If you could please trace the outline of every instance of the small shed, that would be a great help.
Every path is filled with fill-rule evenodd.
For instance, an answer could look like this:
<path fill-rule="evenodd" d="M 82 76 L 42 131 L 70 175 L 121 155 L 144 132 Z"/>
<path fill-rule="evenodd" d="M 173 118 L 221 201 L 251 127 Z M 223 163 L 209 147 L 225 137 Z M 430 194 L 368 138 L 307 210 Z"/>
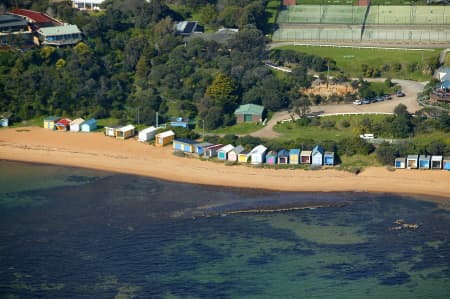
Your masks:
<path fill-rule="evenodd" d="M 71 120 L 70 127 L 70 131 L 75 132 L 79 132 L 81 129 L 81 125 L 85 120 L 82 118 L 78 118 L 72 121 Z"/>
<path fill-rule="evenodd" d="M 259 105 L 253 104 L 244 104 L 246 105 L 242 105 L 237 109 L 235 110 L 234 115 L 235 113 L 237 123 L 250 122 L 262 122 L 264 107 Z"/>
<path fill-rule="evenodd" d="M 97 121 L 94 119 L 89 119 L 81 124 L 80 128 L 81 132 L 91 132 L 95 130 L 96 130 L 97 126 Z"/>
<path fill-rule="evenodd" d="M 414 169 L 418 168 L 418 163 L 419 155 L 408 155 L 407 158 L 406 167 L 409 169 Z"/>
<path fill-rule="evenodd" d="M 190 153 L 194 153 L 195 149 L 194 150 L 194 145 L 198 143 L 197 142 L 193 140 L 182 138 L 177 138 L 173 140 L 173 149 L 176 151 L 181 151 Z"/>
<path fill-rule="evenodd" d="M 430 167 L 431 161 L 431 157 L 428 155 L 420 155 L 419 158 L 419 168 L 422 169 L 429 169 Z"/>
<path fill-rule="evenodd" d="M 267 148 L 263 145 L 259 145 L 252 149 L 251 153 L 250 151 L 251 160 L 251 164 L 258 165 L 256 164 L 261 164 L 265 162 L 265 154 L 267 150 Z"/>
<path fill-rule="evenodd" d="M 208 142 L 202 142 L 200 143 L 196 143 L 194 146 L 194 153 L 200 155 L 204 154 L 205 148 L 210 147 L 208 146 L 214 145 Z"/>
<path fill-rule="evenodd" d="M 133 125 L 129 124 L 129 125 L 121 127 L 116 130 L 116 137 L 117 139 L 121 139 L 123 140 L 134 136 L 135 134 L 135 128 Z"/>
<path fill-rule="evenodd" d="M 63 119 L 60 119 L 55 123 L 55 127 L 57 131 L 66 131 L 71 128 L 70 127 L 71 120 L 66 118 L 61 118 Z"/>
<path fill-rule="evenodd" d="M 110 126 L 105 126 L 104 129 L 105 130 L 104 132 L 105 136 L 114 137 L 116 137 L 116 133 L 117 129 L 123 127 L 119 125 L 112 125 Z"/>
<path fill-rule="evenodd" d="M 313 148 L 311 156 L 311 164 L 316 166 L 323 165 L 323 160 L 324 152 L 323 148 L 319 145 L 317 145 Z"/>
<path fill-rule="evenodd" d="M 300 149 L 291 149 L 289 152 L 289 163 L 291 164 L 295 164 L 295 165 L 299 164 L 300 158 Z"/>
<path fill-rule="evenodd" d="M 2 118 L 0 118 L 0 127 L 8 127 L 9 125 L 9 119 L 4 117 Z"/>
<path fill-rule="evenodd" d="M 188 119 L 181 117 L 175 117 L 170 119 L 170 126 L 173 127 L 194 128 L 193 127 L 195 126 L 195 122 L 191 121 Z"/>
<path fill-rule="evenodd" d="M 146 142 L 153 139 L 155 135 L 157 129 L 153 126 L 151 126 L 139 131 L 138 136 L 138 141 L 142 142 Z"/>
<path fill-rule="evenodd" d="M 450 157 L 446 157 L 444 158 L 443 159 L 443 169 L 445 170 L 449 170 L 450 172 Z"/>
<path fill-rule="evenodd" d="M 394 164 L 395 168 L 399 169 L 403 169 L 406 168 L 406 158 L 404 157 L 400 157 L 395 159 L 395 163 Z"/>
<path fill-rule="evenodd" d="M 433 155 L 431 158 L 431 169 L 442 169 L 442 166 L 443 156 L 437 155 Z"/>
<path fill-rule="evenodd" d="M 220 160 L 227 160 L 228 156 L 228 155 L 234 148 L 234 146 L 230 144 L 227 145 L 221 148 L 217 151 L 217 158 Z"/>
<path fill-rule="evenodd" d="M 333 166 L 335 163 L 335 153 L 333 152 L 325 152 L 324 155 L 324 165 Z"/>
<path fill-rule="evenodd" d="M 288 151 L 285 149 L 281 149 L 278 153 L 278 163 L 281 164 L 288 164 L 289 162 L 289 151 Z"/>
<path fill-rule="evenodd" d="M 311 164 L 311 159 L 312 151 L 310 151 L 302 150 L 300 154 L 300 163 L 303 164 Z"/>
<path fill-rule="evenodd" d="M 240 153 L 239 152 L 238 158 L 238 162 L 241 163 L 248 163 L 248 161 L 250 157 L 250 151 L 246 150 L 245 150 Z"/>
<path fill-rule="evenodd" d="M 159 147 L 162 147 L 166 145 L 171 143 L 174 140 L 175 134 L 172 130 L 168 130 L 170 131 L 165 131 L 155 135 L 155 145 Z"/>
<path fill-rule="evenodd" d="M 216 157 L 217 155 L 217 151 L 223 147 L 225 145 L 221 144 L 216 144 L 218 145 L 212 145 L 205 148 L 204 149 L 204 156 L 206 156 L 208 158 Z"/>
<path fill-rule="evenodd" d="M 265 158 L 266 160 L 266 164 L 273 165 L 277 164 L 277 161 L 278 155 L 277 151 L 272 150 L 268 152 L 267 153 Z"/>
<path fill-rule="evenodd" d="M 51 129 L 51 130 L 55 129 L 55 123 L 61 118 L 59 117 L 53 116 L 49 116 L 45 118 L 44 117 L 44 122 L 43 127 L 47 129 Z"/>
<path fill-rule="evenodd" d="M 228 160 L 231 161 L 235 162 L 238 161 L 238 155 L 242 152 L 244 151 L 244 147 L 240 145 L 239 145 L 229 152 L 228 156 Z"/>

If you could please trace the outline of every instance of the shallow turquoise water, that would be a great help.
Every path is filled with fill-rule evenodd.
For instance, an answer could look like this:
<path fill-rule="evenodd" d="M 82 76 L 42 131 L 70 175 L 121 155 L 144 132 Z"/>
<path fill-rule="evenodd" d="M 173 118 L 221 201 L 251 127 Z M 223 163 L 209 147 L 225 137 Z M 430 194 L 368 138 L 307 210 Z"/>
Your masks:
<path fill-rule="evenodd" d="M 77 297 L 100 298 L 172 298 L 177 297 L 216 298 L 448 298 L 450 293 L 450 212 L 441 209 L 433 203 L 396 196 L 358 193 L 271 193 L 254 190 L 225 189 L 172 183 L 140 177 L 96 172 L 79 169 L 6 162 L 0 160 L 0 297 L 44 297 L 58 298 Z M 317 206 L 325 207 L 278 213 L 228 215 L 229 211 L 258 207 Z M 403 219 L 407 223 L 420 225 L 417 229 L 395 229 L 397 219 Z"/>

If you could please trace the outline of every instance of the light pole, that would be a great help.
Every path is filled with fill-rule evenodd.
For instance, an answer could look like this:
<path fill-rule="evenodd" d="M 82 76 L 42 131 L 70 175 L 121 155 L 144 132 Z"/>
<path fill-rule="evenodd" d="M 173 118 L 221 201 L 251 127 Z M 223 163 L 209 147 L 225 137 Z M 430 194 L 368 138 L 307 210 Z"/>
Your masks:
<path fill-rule="evenodd" d="M 202 140 L 205 141 L 204 136 L 205 138 L 205 132 L 204 119 L 202 119 Z"/>

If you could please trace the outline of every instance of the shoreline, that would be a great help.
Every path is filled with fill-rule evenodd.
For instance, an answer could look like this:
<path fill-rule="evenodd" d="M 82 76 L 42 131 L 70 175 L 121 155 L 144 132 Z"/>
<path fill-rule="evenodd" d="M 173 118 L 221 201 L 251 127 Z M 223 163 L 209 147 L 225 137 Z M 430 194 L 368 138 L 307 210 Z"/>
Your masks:
<path fill-rule="evenodd" d="M 285 169 L 272 169 L 241 166 L 227 166 L 222 163 L 217 163 L 190 158 L 184 158 L 173 155 L 171 146 L 159 148 L 130 139 L 124 141 L 104 136 L 102 133 L 89 133 L 57 132 L 35 127 L 26 128 L 9 128 L 0 130 L 0 159 L 14 161 L 67 166 L 150 177 L 170 181 L 210 186 L 295 192 L 353 192 L 386 193 L 414 196 L 431 196 L 433 201 L 447 203 L 450 199 L 450 172 L 442 170 L 402 170 L 390 171 L 383 167 L 369 167 L 357 175 L 347 172 L 330 169 L 317 170 Z"/>

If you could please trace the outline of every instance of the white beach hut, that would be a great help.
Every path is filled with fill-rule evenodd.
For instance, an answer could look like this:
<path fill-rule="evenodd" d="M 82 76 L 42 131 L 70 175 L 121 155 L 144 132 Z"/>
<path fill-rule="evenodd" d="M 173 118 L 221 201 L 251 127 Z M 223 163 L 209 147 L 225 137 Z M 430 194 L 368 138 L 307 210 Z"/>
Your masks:
<path fill-rule="evenodd" d="M 82 118 L 78 118 L 70 122 L 70 131 L 75 132 L 79 132 L 81 129 L 81 125 L 85 120 Z"/>
<path fill-rule="evenodd" d="M 145 142 L 153 139 L 155 135 L 157 129 L 153 126 L 152 126 L 139 131 L 138 136 L 138 141 L 143 142 Z"/>
<path fill-rule="evenodd" d="M 265 159 L 265 154 L 267 150 L 267 148 L 263 145 L 259 145 L 252 149 L 251 153 L 250 151 L 251 160 L 251 164 L 260 164 L 264 163 Z"/>

